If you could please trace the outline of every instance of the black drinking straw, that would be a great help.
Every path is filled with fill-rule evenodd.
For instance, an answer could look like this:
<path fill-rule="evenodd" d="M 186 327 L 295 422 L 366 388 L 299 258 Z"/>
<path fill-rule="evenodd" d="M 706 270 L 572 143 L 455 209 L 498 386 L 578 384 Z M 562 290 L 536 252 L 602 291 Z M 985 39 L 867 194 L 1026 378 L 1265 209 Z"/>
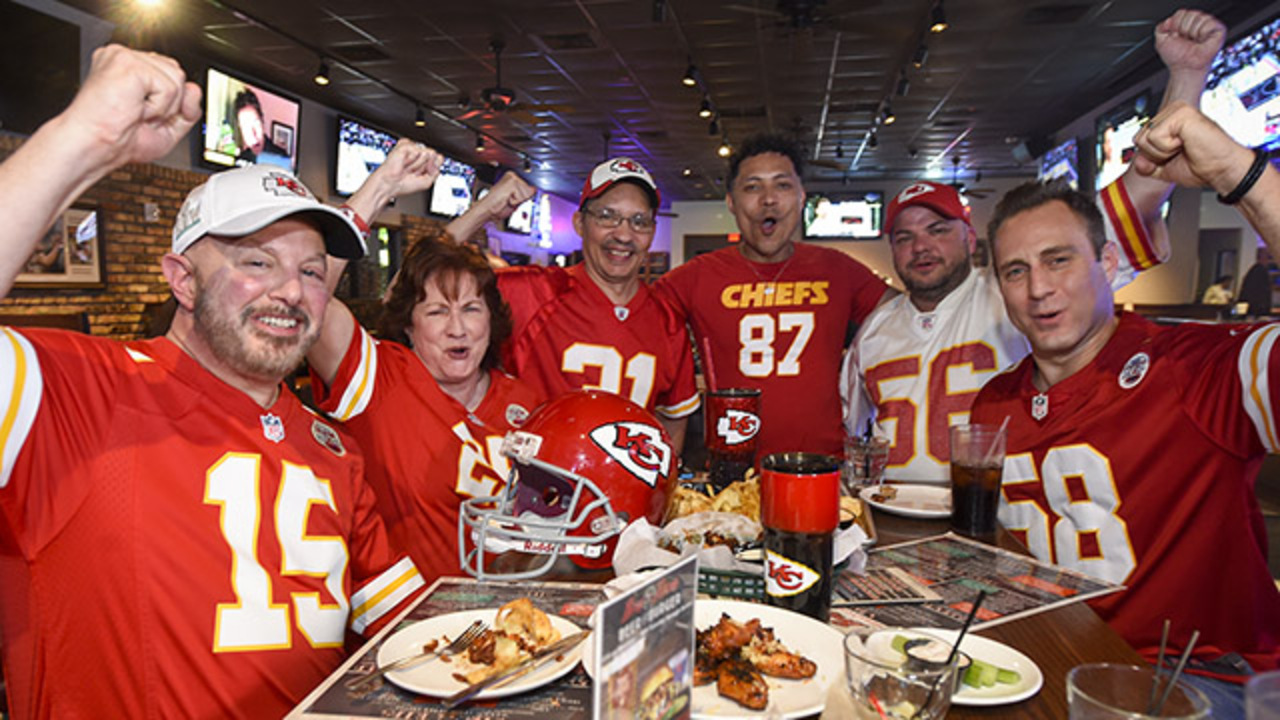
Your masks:
<path fill-rule="evenodd" d="M 980 606 L 988 593 L 984 589 L 979 591 L 977 596 L 972 605 L 967 618 L 959 632 L 951 651 L 944 665 L 950 665 L 955 659 L 960 644 L 973 621 Z M 913 717 L 917 717 L 920 711 L 929 706 L 942 678 L 938 678 L 933 684 L 924 702 Z M 953 676 L 953 686 L 955 681 Z"/>

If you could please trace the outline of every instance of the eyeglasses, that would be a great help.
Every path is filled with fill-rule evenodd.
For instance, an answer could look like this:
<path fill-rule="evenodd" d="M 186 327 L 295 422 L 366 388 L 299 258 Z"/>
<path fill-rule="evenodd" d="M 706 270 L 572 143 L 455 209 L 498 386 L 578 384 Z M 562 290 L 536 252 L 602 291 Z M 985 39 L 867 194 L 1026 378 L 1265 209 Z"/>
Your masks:
<path fill-rule="evenodd" d="M 582 212 L 592 217 L 597 226 L 607 229 L 614 229 L 620 227 L 624 220 L 629 223 L 632 230 L 638 233 L 646 234 L 654 232 L 656 224 L 655 220 L 652 216 L 641 213 L 626 217 L 608 208 L 606 208 L 598 212 L 583 208 Z"/>

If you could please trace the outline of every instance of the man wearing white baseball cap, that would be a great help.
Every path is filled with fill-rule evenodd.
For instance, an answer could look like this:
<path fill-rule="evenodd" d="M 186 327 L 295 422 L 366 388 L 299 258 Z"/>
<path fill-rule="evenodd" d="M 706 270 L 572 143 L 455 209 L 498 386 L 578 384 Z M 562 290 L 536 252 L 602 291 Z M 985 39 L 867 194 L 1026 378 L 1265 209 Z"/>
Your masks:
<path fill-rule="evenodd" d="M 649 172 L 635 159 L 617 156 L 595 167 L 585 182 L 573 224 L 582 241 L 583 263 L 569 268 L 515 267 L 499 271 L 499 288 L 512 309 L 514 331 L 503 355 L 506 369 L 541 391 L 547 399 L 577 388 L 596 388 L 619 394 L 656 414 L 680 452 L 688 417 L 701 404 L 694 379 L 691 349 L 683 320 L 639 278 L 655 233 L 660 194 Z"/>
<path fill-rule="evenodd" d="M 306 410 L 281 384 L 315 338 L 328 300 L 326 252 L 354 258 L 363 253 L 359 232 L 339 211 L 324 207 L 291 174 L 265 167 L 249 167 L 215 175 L 188 196 L 174 227 L 172 251 L 161 262 L 179 308 L 166 337 L 126 343 L 60 330 L 0 327 L 0 401 L 9 420 L 0 429 L 0 632 L 9 708 L 16 717 L 203 717 L 282 716 L 342 662 L 348 632 L 367 633 L 395 614 L 423 583 L 409 558 L 391 550 L 357 451 L 334 427 Z M 53 220 L 77 195 L 118 166 L 161 158 L 199 118 L 199 90 L 170 58 L 111 45 L 95 52 L 89 76 L 68 109 L 42 127 L 0 167 L 0 200 L 5 216 L 0 282 L 2 294 Z"/>

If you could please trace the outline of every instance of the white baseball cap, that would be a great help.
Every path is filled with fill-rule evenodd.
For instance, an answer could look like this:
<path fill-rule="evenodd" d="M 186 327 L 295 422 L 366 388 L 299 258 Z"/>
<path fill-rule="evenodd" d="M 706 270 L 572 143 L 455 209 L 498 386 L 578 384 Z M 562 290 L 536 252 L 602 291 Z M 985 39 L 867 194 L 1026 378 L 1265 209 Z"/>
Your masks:
<path fill-rule="evenodd" d="M 584 184 L 580 199 L 580 209 L 588 200 L 601 196 L 617 182 L 631 182 L 640 186 L 648 195 L 654 210 L 660 206 L 660 194 L 656 185 L 650 174 L 639 162 L 627 157 L 617 157 L 606 161 L 596 166 Z"/>
<path fill-rule="evenodd" d="M 351 220 L 338 209 L 323 204 L 293 175 L 277 167 L 268 165 L 252 165 L 215 174 L 188 194 L 174 222 L 172 252 L 181 253 L 207 234 L 234 238 L 252 234 L 279 220 L 296 215 L 304 215 L 318 226 L 329 254 L 343 259 L 357 259 L 365 256 L 366 250 L 361 233 Z"/>

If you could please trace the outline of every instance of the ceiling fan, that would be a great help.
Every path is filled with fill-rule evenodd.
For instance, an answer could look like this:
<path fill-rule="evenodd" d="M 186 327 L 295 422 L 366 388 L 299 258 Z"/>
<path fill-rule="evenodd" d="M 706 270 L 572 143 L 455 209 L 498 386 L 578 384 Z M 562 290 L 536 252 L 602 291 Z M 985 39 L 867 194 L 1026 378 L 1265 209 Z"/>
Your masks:
<path fill-rule="evenodd" d="M 536 113 L 562 112 L 571 113 L 575 111 L 574 107 L 568 105 L 550 104 L 529 104 L 518 102 L 516 90 L 502 86 L 501 54 L 505 47 L 505 41 L 500 37 L 494 37 L 489 44 L 495 59 L 495 82 L 493 86 L 484 88 L 480 91 L 480 104 L 472 107 L 455 119 L 464 121 L 480 116 L 491 116 L 504 115 L 531 124 L 536 124 L 546 119 Z"/>
<path fill-rule="evenodd" d="M 959 174 L 962 162 L 960 156 L 956 155 L 952 157 L 952 179 L 949 184 L 962 196 L 978 199 L 983 199 L 995 192 L 995 188 L 970 188 L 963 182 L 959 180 Z M 977 183 L 981 181 L 981 170 L 975 170 L 973 183 Z"/>

